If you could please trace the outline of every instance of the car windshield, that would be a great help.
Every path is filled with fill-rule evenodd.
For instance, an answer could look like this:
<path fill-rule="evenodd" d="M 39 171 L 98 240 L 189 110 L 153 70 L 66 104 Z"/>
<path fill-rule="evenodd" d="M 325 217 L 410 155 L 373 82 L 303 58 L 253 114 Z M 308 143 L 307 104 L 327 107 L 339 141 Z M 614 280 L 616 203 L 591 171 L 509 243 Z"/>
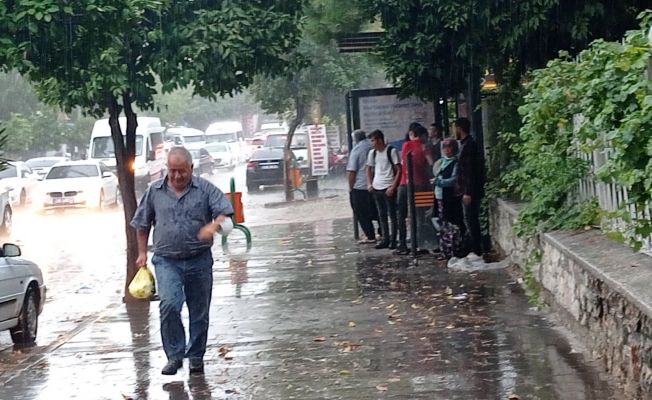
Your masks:
<path fill-rule="evenodd" d="M 220 134 L 216 134 L 206 135 L 206 143 L 210 143 L 231 142 L 236 142 L 237 140 L 237 134 L 235 133 L 224 133 Z"/>
<path fill-rule="evenodd" d="M 61 166 L 53 167 L 48 174 L 45 179 L 48 180 L 55 179 L 78 178 L 95 177 L 99 176 L 98 168 L 94 165 L 65 165 Z"/>
<path fill-rule="evenodd" d="M 97 137 L 93 139 L 92 153 L 91 158 L 110 158 L 115 156 L 113 142 L 111 137 Z M 136 156 L 142 155 L 143 139 L 143 135 L 136 135 Z"/>
<path fill-rule="evenodd" d="M 0 179 L 10 178 L 17 177 L 17 171 L 15 166 L 11 165 L 7 165 L 6 168 L 1 171 L 0 172 Z"/>
<path fill-rule="evenodd" d="M 286 135 L 271 135 L 266 138 L 265 147 L 280 148 L 285 147 Z M 295 134 L 292 141 L 291 148 L 296 149 L 307 148 L 308 144 L 307 135 L 303 134 Z"/>
<path fill-rule="evenodd" d="M 28 160 L 26 163 L 27 166 L 33 169 L 35 168 L 39 168 L 50 167 L 62 160 L 60 159 L 35 159 L 31 160 Z"/>
<path fill-rule="evenodd" d="M 184 136 L 184 139 L 185 143 L 199 143 L 204 142 L 204 136 Z"/>
<path fill-rule="evenodd" d="M 205 147 L 208 152 L 221 152 L 226 153 L 224 152 L 229 152 L 229 149 L 227 145 L 223 144 L 212 144 Z"/>

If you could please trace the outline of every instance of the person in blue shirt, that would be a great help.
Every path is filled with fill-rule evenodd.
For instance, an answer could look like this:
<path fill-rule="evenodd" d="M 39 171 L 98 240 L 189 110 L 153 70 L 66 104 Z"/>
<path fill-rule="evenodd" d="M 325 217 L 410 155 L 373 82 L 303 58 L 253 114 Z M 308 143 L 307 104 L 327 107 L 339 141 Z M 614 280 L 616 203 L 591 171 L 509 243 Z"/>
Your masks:
<path fill-rule="evenodd" d="M 142 267 L 147 264 L 147 246 L 150 230 L 154 227 L 154 255 L 151 261 L 155 268 L 160 298 L 160 317 L 162 342 L 168 361 L 162 371 L 163 375 L 174 375 L 182 365 L 184 357 L 189 359 L 189 372 L 195 374 L 204 372 L 203 359 L 206 349 L 213 278 L 212 270 L 213 258 L 211 250 L 215 233 L 226 234 L 233 226 L 230 216 L 234 213 L 231 203 L 217 187 L 205 179 L 193 176 L 192 156 L 184 147 L 173 147 L 168 154 L 168 172 L 165 178 L 153 182 L 144 195 L 131 222 L 131 226 L 136 229 L 139 252 L 136 266 Z M 181 313 L 184 302 L 188 305 L 189 317 L 189 340 L 187 344 Z"/>
<path fill-rule="evenodd" d="M 356 130 L 352 133 L 352 137 L 355 144 L 349 155 L 347 167 L 348 182 L 350 197 L 350 202 L 355 217 L 367 239 L 361 239 L 360 244 L 371 244 L 376 242 L 373 224 L 374 210 L 375 206 L 371 195 L 368 190 L 366 171 L 368 155 L 371 150 L 371 145 L 366 137 L 366 133 L 361 130 Z"/>

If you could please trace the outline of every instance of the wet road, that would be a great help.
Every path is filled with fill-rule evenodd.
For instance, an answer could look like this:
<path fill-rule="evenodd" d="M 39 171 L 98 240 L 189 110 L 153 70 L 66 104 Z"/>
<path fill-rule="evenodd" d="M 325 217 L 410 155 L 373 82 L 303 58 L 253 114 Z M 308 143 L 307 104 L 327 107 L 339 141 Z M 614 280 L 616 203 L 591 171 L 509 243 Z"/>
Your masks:
<path fill-rule="evenodd" d="M 101 213 L 83 210 L 67 210 L 43 215 L 36 212 L 32 206 L 15 209 L 12 234 L 8 241 L 21 245 L 23 257 L 37 263 L 43 271 L 48 290 L 45 311 L 40 317 L 38 345 L 43 348 L 58 345 L 61 339 L 80 324 L 90 322 L 107 306 L 121 304 L 125 258 L 124 219 L 121 209 L 109 209 Z M 246 194 L 245 166 L 241 165 L 234 170 L 215 170 L 214 175 L 203 175 L 227 193 L 231 177 L 236 177 L 236 190 L 242 190 L 248 226 L 252 226 L 290 221 L 313 220 L 327 218 L 347 217 L 351 214 L 348 208 L 336 206 L 346 199 L 344 178 L 331 179 L 320 182 L 321 191 L 320 195 L 329 198 L 319 202 L 323 207 L 337 211 L 329 214 L 317 215 L 312 212 L 313 202 L 298 204 L 289 213 L 287 207 L 266 208 L 265 204 L 283 202 L 285 193 L 279 188 L 271 188 L 252 195 Z M 23 354 L 10 352 L 12 345 L 8 331 L 0 332 L 0 348 L 4 362 L 0 364 L 0 374 L 23 358 Z"/>
<path fill-rule="evenodd" d="M 205 377 L 188 377 L 186 370 L 174 377 L 163 377 L 159 371 L 165 362 L 159 339 L 157 302 L 128 307 L 117 304 L 65 339 L 57 349 L 25 349 L 17 364 L 6 351 L 0 354 L 5 370 L 0 376 L 0 398 L 32 400 L 63 398 L 104 399 L 481 399 L 507 399 L 514 394 L 523 399 L 601 399 L 625 398 L 606 384 L 595 365 L 586 361 L 545 317 L 530 309 L 525 294 L 505 271 L 482 274 L 454 274 L 427 258 L 414 265 L 410 260 L 352 244 L 349 220 L 327 220 L 310 223 L 253 228 L 255 244 L 248 254 L 239 242 L 225 252 L 215 247 L 215 280 Z"/>

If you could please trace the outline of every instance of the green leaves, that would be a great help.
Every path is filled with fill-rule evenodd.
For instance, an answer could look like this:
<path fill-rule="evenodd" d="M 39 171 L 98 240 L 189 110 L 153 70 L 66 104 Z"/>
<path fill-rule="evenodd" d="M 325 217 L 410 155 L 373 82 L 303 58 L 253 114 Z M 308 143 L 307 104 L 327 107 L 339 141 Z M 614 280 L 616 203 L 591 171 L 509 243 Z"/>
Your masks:
<path fill-rule="evenodd" d="M 152 0 L 83 1 L 79 0 L 21 0 L 14 2 L 5 2 L 0 10 L 0 64 L 15 68 L 33 82 L 40 97 L 49 104 L 68 110 L 80 106 L 95 115 L 102 115 L 106 109 L 106 99 L 109 94 L 121 99 L 125 93 L 142 109 L 153 108 L 157 76 L 161 78 L 163 91 L 192 86 L 197 94 L 207 97 L 238 92 L 248 85 L 258 73 L 280 74 L 287 66 L 285 57 L 298 42 L 301 2 L 179 2 Z"/>
<path fill-rule="evenodd" d="M 529 234 L 543 230 L 562 228 L 576 228 L 589 223 L 597 217 L 598 211 L 592 202 L 577 201 L 577 185 L 588 173 L 587 159 L 604 155 L 605 163 L 597 172 L 596 178 L 608 184 L 615 183 L 628 190 L 628 199 L 622 203 L 619 215 L 627 214 L 632 209 L 642 210 L 652 203 L 652 138 L 649 134 L 652 130 L 652 84 L 645 77 L 652 50 L 645 37 L 647 29 L 629 32 L 622 42 L 596 41 L 574 60 L 563 57 L 551 61 L 545 69 L 535 71 L 523 105 L 518 109 L 524 122 L 517 137 L 511 136 L 510 148 L 518 158 L 518 167 L 502 176 L 502 181 L 508 189 L 520 195 L 528 203 L 521 214 L 519 227 L 522 233 Z M 634 247 L 638 246 L 638 236 L 649 230 L 651 221 L 640 214 L 635 217 L 630 214 L 623 235 Z"/>

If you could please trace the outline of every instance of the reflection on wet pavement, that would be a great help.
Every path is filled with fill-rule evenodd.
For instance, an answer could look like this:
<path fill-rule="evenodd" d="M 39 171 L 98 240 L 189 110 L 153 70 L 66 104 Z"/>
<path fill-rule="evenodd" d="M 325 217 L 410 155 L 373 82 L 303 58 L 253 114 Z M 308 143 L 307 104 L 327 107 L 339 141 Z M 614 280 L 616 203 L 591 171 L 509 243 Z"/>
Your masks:
<path fill-rule="evenodd" d="M 116 307 L 50 353 L 28 358 L 24 364 L 0 375 L 0 398 L 25 400 L 69 398 L 116 399 L 422 399 L 508 399 L 511 394 L 524 399 L 610 399 L 617 395 L 597 372 L 597 368 L 577 353 L 545 317 L 529 308 L 526 297 L 506 272 L 471 274 L 453 274 L 427 257 L 417 263 L 354 245 L 348 220 L 254 228 L 254 248 L 247 254 L 235 243 L 226 255 L 216 246 L 215 279 L 205 377 L 187 376 L 187 366 L 174 378 L 159 375 L 165 359 L 160 343 L 157 302 Z"/>

